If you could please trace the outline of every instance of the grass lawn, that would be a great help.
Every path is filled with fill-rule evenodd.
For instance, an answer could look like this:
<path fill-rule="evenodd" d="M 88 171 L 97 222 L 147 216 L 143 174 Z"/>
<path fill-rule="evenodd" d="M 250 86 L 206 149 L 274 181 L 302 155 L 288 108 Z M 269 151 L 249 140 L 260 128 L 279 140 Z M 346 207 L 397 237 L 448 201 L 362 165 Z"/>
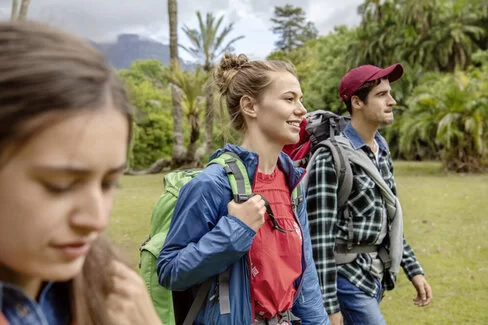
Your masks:
<path fill-rule="evenodd" d="M 477 324 L 488 324 L 488 218 L 486 219 L 485 201 L 488 197 L 488 175 L 455 175 L 443 173 L 437 163 L 429 163 L 396 162 L 396 180 L 404 211 L 404 231 L 408 242 L 414 249 L 418 258 L 421 262 L 434 292 L 434 299 L 430 306 L 422 308 L 414 306 L 412 300 L 416 292 L 404 275 L 400 274 L 396 289 L 387 293 L 381 305 L 388 324 L 397 325 L 407 324 L 422 325 Z M 135 267 L 138 261 L 138 247 L 147 235 L 151 210 L 162 191 L 162 175 L 152 175 L 150 176 L 124 176 L 121 181 L 121 187 L 118 191 L 109 230 L 109 235 Z"/>

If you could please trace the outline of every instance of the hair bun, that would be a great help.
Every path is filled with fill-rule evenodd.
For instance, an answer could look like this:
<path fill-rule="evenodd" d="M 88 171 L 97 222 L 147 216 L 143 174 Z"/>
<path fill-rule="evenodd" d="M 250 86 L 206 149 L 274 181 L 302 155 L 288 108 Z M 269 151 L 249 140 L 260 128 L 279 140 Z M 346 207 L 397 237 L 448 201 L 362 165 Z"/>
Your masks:
<path fill-rule="evenodd" d="M 221 58 L 220 68 L 225 71 L 234 70 L 239 70 L 244 65 L 249 62 L 248 58 L 245 54 L 241 54 L 237 55 L 229 53 L 226 53 L 222 59 Z"/>
<path fill-rule="evenodd" d="M 239 70 L 249 62 L 248 57 L 244 54 L 240 54 L 238 55 L 230 53 L 226 53 L 222 58 L 221 61 L 214 74 L 214 80 L 221 94 L 225 95 L 232 80 Z"/>

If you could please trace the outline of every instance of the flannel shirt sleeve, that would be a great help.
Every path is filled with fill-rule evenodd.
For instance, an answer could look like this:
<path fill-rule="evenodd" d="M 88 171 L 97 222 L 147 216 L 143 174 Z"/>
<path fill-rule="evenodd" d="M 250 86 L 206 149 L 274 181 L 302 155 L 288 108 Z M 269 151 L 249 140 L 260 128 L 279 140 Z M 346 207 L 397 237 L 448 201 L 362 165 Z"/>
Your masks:
<path fill-rule="evenodd" d="M 307 189 L 307 204 L 313 255 L 319 279 L 325 309 L 328 314 L 336 313 L 340 311 L 336 285 L 337 277 L 337 271 L 333 251 L 335 243 L 335 226 L 337 218 L 337 177 L 332 156 L 328 150 L 318 155 L 312 163 Z"/>
<path fill-rule="evenodd" d="M 417 260 L 413 250 L 410 245 L 408 245 L 404 236 L 403 243 L 403 253 L 402 258 L 401 265 L 405 273 L 410 281 L 415 275 L 421 274 L 425 274 L 420 264 Z M 390 156 L 388 160 L 390 171 L 393 176 L 393 164 Z M 392 192 L 397 196 L 396 182 L 393 182 Z"/>
<path fill-rule="evenodd" d="M 417 260 L 413 250 L 406 242 L 405 238 L 404 237 L 403 244 L 403 254 L 401 264 L 402 268 L 410 281 L 415 275 L 424 274 L 424 272 L 420 264 Z"/>

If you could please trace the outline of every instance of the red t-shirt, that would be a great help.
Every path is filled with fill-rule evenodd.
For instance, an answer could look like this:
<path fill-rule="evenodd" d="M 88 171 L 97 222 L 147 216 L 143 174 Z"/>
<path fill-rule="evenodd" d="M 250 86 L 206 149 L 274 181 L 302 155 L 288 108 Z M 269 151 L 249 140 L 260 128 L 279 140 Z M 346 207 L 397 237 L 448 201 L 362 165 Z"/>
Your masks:
<path fill-rule="evenodd" d="M 278 224 L 287 231 L 284 233 L 272 228 L 272 222 L 266 212 L 265 223 L 258 231 L 253 241 L 248 255 L 251 275 L 251 298 L 254 314 L 269 319 L 278 313 L 291 309 L 296 293 L 294 283 L 302 272 L 302 233 L 301 228 L 295 217 L 291 202 L 291 193 L 288 187 L 285 175 L 277 166 L 272 174 L 264 174 L 257 171 L 253 192 L 264 196 L 269 202 Z"/>

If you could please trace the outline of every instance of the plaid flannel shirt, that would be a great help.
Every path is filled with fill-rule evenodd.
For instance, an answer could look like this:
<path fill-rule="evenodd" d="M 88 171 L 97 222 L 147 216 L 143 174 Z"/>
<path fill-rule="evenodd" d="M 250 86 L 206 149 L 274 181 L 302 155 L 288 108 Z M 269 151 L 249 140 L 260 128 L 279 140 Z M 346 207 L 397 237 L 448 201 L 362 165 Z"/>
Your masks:
<path fill-rule="evenodd" d="M 336 239 L 347 240 L 347 222 L 337 214 L 337 177 L 332 154 L 327 150 L 323 150 L 312 163 L 307 192 L 307 205 L 314 259 L 318 273 L 326 311 L 330 314 L 340 311 L 339 304 L 336 293 L 336 282 L 338 273 L 370 296 L 375 296 L 379 289 L 376 284 L 374 275 L 370 272 L 372 259 L 368 253 L 359 254 L 353 262 L 336 266 L 333 252 Z M 377 243 L 382 226 L 383 214 L 386 213 L 384 202 L 379 188 L 363 169 L 351 163 L 353 175 L 353 188 L 346 204 L 352 217 L 353 227 L 353 242 L 366 245 Z M 393 166 L 391 157 L 385 139 L 378 133 L 374 136 L 379 148 L 378 162 L 370 149 L 349 123 L 341 134 L 348 139 L 355 150 L 364 150 L 378 168 L 382 177 L 396 196 L 396 187 L 393 175 Z M 411 247 L 404 240 L 404 247 L 401 265 L 409 279 L 418 274 L 423 274 L 423 270 L 417 260 Z M 390 290 L 394 287 L 383 281 L 386 290 Z M 388 248 L 387 239 L 385 246 Z"/>

